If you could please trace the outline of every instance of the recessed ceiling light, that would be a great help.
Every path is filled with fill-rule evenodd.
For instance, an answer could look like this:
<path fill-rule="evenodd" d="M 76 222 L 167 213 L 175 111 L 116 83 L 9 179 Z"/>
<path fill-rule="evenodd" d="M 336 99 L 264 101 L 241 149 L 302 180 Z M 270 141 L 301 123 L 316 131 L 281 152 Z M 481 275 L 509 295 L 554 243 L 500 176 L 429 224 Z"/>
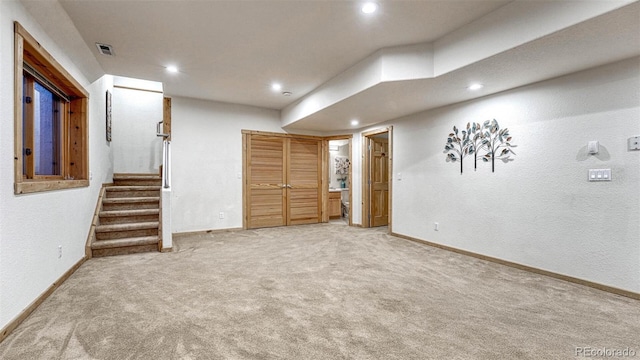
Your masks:
<path fill-rule="evenodd" d="M 484 87 L 482 86 L 484 85 L 477 83 L 475 83 L 468 86 L 469 91 L 470 90 L 475 91 L 473 90 L 478 90 Z"/>
<path fill-rule="evenodd" d="M 352 119 L 354 120 L 351 120 L 351 125 L 354 126 L 358 125 L 359 123 L 360 122 L 356 119 Z"/>
<path fill-rule="evenodd" d="M 282 85 L 279 83 L 273 83 L 271 86 L 272 90 L 275 91 L 281 91 L 282 89 Z"/>
<path fill-rule="evenodd" d="M 282 92 L 282 95 L 287 96 L 291 96 L 292 94 L 292 92 L 286 91 Z"/>
<path fill-rule="evenodd" d="M 176 73 L 178 72 L 178 68 L 176 66 L 172 65 L 168 66 L 166 68 L 167 71 L 172 73 Z"/>
<path fill-rule="evenodd" d="M 361 7 L 361 11 L 366 14 L 370 14 L 375 12 L 377 10 L 378 6 L 375 2 L 367 2 Z"/>

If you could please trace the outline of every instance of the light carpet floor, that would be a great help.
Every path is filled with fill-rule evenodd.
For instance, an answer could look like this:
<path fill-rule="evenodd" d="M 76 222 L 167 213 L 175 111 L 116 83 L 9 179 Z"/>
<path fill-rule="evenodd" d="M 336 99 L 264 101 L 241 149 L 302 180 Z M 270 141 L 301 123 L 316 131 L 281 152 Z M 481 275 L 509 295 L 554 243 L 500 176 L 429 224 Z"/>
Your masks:
<path fill-rule="evenodd" d="M 92 259 L 84 264 L 0 345 L 0 359 L 14 359 L 560 359 L 575 358 L 577 347 L 617 349 L 632 348 L 640 358 L 640 301 L 608 293 L 403 240 L 386 234 L 386 229 L 363 229 L 332 224 L 312 225 L 176 237 L 174 253 L 151 253 Z"/>

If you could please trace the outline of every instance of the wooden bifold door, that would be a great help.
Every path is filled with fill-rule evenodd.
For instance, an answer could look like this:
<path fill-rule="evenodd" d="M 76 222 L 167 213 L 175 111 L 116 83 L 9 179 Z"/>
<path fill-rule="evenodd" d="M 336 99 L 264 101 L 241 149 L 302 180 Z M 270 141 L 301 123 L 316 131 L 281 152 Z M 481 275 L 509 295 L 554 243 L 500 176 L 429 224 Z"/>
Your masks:
<path fill-rule="evenodd" d="M 245 149 L 244 150 L 244 224 L 246 228 L 255 228 L 317 223 L 322 221 L 322 189 L 321 185 L 322 165 L 322 143 L 320 139 L 309 137 L 296 137 L 243 132 Z"/>

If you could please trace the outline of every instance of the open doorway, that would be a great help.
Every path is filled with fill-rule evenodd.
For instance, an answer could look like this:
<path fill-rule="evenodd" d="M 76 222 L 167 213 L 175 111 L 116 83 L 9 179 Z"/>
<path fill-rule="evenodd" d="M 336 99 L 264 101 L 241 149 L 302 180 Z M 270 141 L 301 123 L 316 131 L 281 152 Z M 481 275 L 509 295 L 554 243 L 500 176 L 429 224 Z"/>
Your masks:
<path fill-rule="evenodd" d="M 333 136 L 327 139 L 327 147 L 328 151 L 327 158 L 327 184 L 326 188 L 327 194 L 327 202 L 326 213 L 328 214 L 327 221 L 333 224 L 346 225 L 352 225 L 351 214 L 351 204 L 352 194 L 351 190 L 352 168 L 351 164 L 352 158 L 351 135 L 346 136 Z"/>
<path fill-rule="evenodd" d="M 392 183 L 391 179 L 392 169 L 392 127 L 381 129 L 363 133 L 363 182 L 362 186 L 363 192 L 363 227 L 369 227 L 388 226 L 391 233 L 391 193 Z"/>

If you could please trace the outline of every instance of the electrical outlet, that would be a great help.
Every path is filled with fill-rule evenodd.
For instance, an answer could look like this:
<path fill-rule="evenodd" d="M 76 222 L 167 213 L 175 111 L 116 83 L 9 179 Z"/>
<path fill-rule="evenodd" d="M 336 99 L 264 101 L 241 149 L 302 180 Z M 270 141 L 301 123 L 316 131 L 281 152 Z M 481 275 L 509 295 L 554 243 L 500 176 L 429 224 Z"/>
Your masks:
<path fill-rule="evenodd" d="M 434 229 L 435 231 L 439 231 L 439 224 L 440 223 L 436 222 L 434 224 Z"/>
<path fill-rule="evenodd" d="M 58 248 L 58 257 L 59 259 L 62 258 L 63 251 L 62 246 L 63 245 L 59 245 Z"/>
<path fill-rule="evenodd" d="M 224 219 L 225 215 L 224 212 L 219 212 L 219 219 Z"/>

